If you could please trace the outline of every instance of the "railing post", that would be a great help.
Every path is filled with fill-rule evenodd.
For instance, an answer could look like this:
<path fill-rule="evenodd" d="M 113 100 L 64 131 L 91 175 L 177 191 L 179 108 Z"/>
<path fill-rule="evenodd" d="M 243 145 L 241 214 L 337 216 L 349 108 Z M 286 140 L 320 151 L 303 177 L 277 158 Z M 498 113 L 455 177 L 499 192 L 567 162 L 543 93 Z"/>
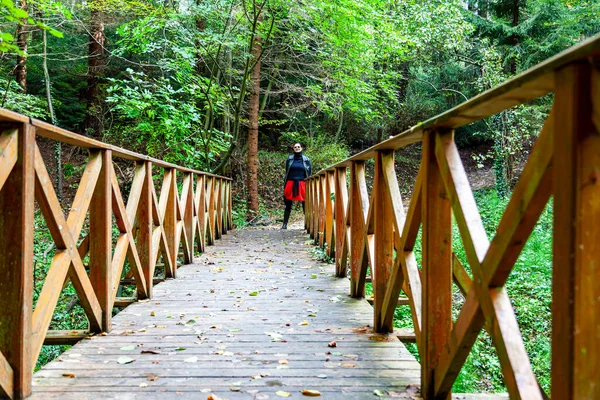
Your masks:
<path fill-rule="evenodd" d="M 194 201 L 195 205 L 197 222 L 196 223 L 198 239 L 198 243 L 197 248 L 198 252 L 202 253 L 204 252 L 206 236 L 206 221 L 205 188 L 205 179 L 204 175 L 198 175 L 196 178 L 196 189 Z"/>
<path fill-rule="evenodd" d="M 6 396 L 18 399 L 26 397 L 31 394 L 32 376 L 34 363 L 31 344 L 32 318 L 34 200 L 34 164 L 35 128 L 28 124 L 23 124 L 17 129 L 6 129 L 0 133 L 0 277 L 0 297 L 3 309 L 0 313 L 0 397 Z"/>
<path fill-rule="evenodd" d="M 316 245 L 318 242 L 318 230 L 319 200 L 319 177 L 315 175 L 311 181 L 312 190 L 311 191 L 312 195 L 311 218 L 311 237 Z"/>
<path fill-rule="evenodd" d="M 165 277 L 175 278 L 176 276 L 178 252 L 178 247 L 176 246 L 177 216 L 177 210 L 176 206 L 177 198 L 177 192 L 176 169 L 165 169 L 163 184 L 161 191 L 161 201 L 164 197 L 166 203 L 164 207 L 165 211 L 163 215 L 164 222 L 163 223 L 168 249 L 172 263 L 172 270 L 165 268 Z"/>
<path fill-rule="evenodd" d="M 215 211 L 214 207 L 215 197 L 215 177 L 206 177 L 206 197 L 207 205 L 206 203 L 208 217 L 207 220 L 208 227 L 207 234 L 207 245 L 213 245 L 215 238 Z"/>
<path fill-rule="evenodd" d="M 600 121 L 598 111 L 600 104 L 600 73 L 587 63 L 570 65 L 556 72 L 555 108 L 561 112 L 560 118 L 555 118 L 554 139 L 554 214 L 552 330 L 552 397 L 559 399 L 599 399 L 600 395 L 600 281 Z"/>
<path fill-rule="evenodd" d="M 330 258 L 335 256 L 335 248 L 334 215 L 336 199 L 335 198 L 334 171 L 327 171 L 325 175 L 325 192 L 326 196 L 325 201 L 325 241 L 327 244 L 327 254 Z"/>
<path fill-rule="evenodd" d="M 389 319 L 384 326 L 381 312 L 385 298 L 385 296 L 393 265 L 394 237 L 393 223 L 394 215 L 389 192 L 384 174 L 383 165 L 383 158 L 392 158 L 392 166 L 393 164 L 394 151 L 376 151 L 373 189 L 372 190 L 374 213 L 374 264 L 371 269 L 372 277 L 372 284 L 374 296 L 374 327 L 377 332 L 391 332 L 393 329 L 393 321 Z"/>
<path fill-rule="evenodd" d="M 183 179 L 183 188 L 181 198 L 181 202 L 183 206 L 181 209 L 183 224 L 185 228 L 185 239 L 184 244 L 187 242 L 187 250 L 184 245 L 184 255 L 185 264 L 189 264 L 193 263 L 194 255 L 194 238 L 193 223 L 194 217 L 193 212 L 194 190 L 193 173 L 185 172 Z"/>
<path fill-rule="evenodd" d="M 326 227 L 326 214 L 327 190 L 326 185 L 327 177 L 326 173 L 319 176 L 319 200 L 318 231 L 318 241 L 319 247 L 323 248 L 325 243 Z"/>
<path fill-rule="evenodd" d="M 310 216 L 312 204 L 311 183 L 312 180 L 308 177 L 305 182 L 306 182 L 306 196 L 304 214 L 304 228 L 310 236 L 311 229 L 310 228 Z"/>
<path fill-rule="evenodd" d="M 106 332 L 111 331 L 111 324 L 113 300 L 112 247 L 112 189 L 111 185 L 112 155 L 111 150 L 101 150 L 102 168 L 90 204 L 90 229 L 89 233 L 90 241 L 90 280 L 97 298 L 102 310 L 102 324 L 101 329 Z"/>
<path fill-rule="evenodd" d="M 335 210 L 335 233 L 336 239 L 335 251 L 336 273 L 336 277 L 346 277 L 347 273 L 347 267 L 348 245 L 346 232 L 348 199 L 348 192 L 346 178 L 346 167 L 340 167 L 335 169 L 335 191 L 336 195 Z"/>
<path fill-rule="evenodd" d="M 364 171 L 365 165 L 364 161 L 352 161 L 351 171 L 350 200 L 350 210 L 349 214 L 350 222 L 350 242 L 351 284 L 351 297 L 364 297 L 364 282 L 361 282 L 361 270 L 366 268 L 368 257 L 361 257 L 361 252 L 366 251 L 365 236 L 365 223 L 369 207 L 368 196 Z"/>
<path fill-rule="evenodd" d="M 434 399 L 434 375 L 440 355 L 444 350 L 450 336 L 452 324 L 452 245 L 451 206 L 435 155 L 435 137 L 438 133 L 434 131 L 426 131 L 423 137 L 423 168 L 424 178 L 422 190 L 422 285 L 422 328 L 420 342 L 420 348 L 422 372 L 421 378 L 422 384 L 421 392 L 425 399 Z"/>
<path fill-rule="evenodd" d="M 153 278 L 156 260 L 153 257 L 153 246 L 152 241 L 154 224 L 152 211 L 153 205 L 153 197 L 152 162 L 146 161 L 143 166 L 145 172 L 143 185 L 138 208 L 136 221 L 137 227 L 137 239 L 136 244 L 142 268 L 146 282 L 148 298 L 152 298 Z"/>
<path fill-rule="evenodd" d="M 319 244 L 319 216 L 321 213 L 321 184 L 319 175 L 316 175 L 313 181 L 313 217 L 313 223 L 312 221 L 313 229 L 313 233 L 311 237 L 314 239 L 314 244 Z"/>

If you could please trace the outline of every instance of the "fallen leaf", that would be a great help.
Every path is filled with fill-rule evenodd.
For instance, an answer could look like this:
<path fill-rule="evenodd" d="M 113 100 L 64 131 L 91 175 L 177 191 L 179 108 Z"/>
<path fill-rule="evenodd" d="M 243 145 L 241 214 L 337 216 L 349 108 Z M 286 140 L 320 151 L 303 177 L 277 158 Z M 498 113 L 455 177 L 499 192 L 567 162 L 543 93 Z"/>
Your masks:
<path fill-rule="evenodd" d="M 350 363 L 349 363 L 342 364 L 342 367 L 347 368 L 352 368 L 356 367 L 356 364 Z"/>
<path fill-rule="evenodd" d="M 144 382 L 143 382 L 139 384 L 139 387 L 142 388 L 148 387 L 148 383 Z"/>
<path fill-rule="evenodd" d="M 188 326 L 192 326 L 196 324 L 196 321 L 192 319 L 188 321 L 187 321 L 185 325 Z"/>
<path fill-rule="evenodd" d="M 323 379 L 327 379 L 327 375 L 321 374 L 317 376 L 318 378 Z"/>
<path fill-rule="evenodd" d="M 63 373 L 62 376 L 64 377 L 71 378 L 75 378 L 75 375 L 72 373 Z"/>
<path fill-rule="evenodd" d="M 299 325 L 301 326 L 305 326 L 309 325 L 309 322 L 305 320 L 306 321 L 302 321 Z"/>
<path fill-rule="evenodd" d="M 141 354 L 161 354 L 161 352 L 156 350 L 143 350 L 142 349 Z"/>
<path fill-rule="evenodd" d="M 136 347 L 134 346 L 125 346 L 120 348 L 121 351 L 132 351 L 136 349 Z"/>
<path fill-rule="evenodd" d="M 381 397 L 385 396 L 385 392 L 383 390 L 375 389 L 373 392 L 376 396 Z"/>
<path fill-rule="evenodd" d="M 304 396 L 313 397 L 317 397 L 321 396 L 321 393 L 317 390 L 313 390 L 305 389 L 301 391 Z"/>
<path fill-rule="evenodd" d="M 118 358 L 117 362 L 120 364 L 129 364 L 135 361 L 135 360 L 129 357 L 125 356 L 122 356 Z"/>
<path fill-rule="evenodd" d="M 284 359 L 280 360 L 279 359 L 279 364 L 288 364 L 289 362 L 288 360 Z"/>
<path fill-rule="evenodd" d="M 184 359 L 184 362 L 191 363 L 196 363 L 198 361 L 198 357 L 194 356 L 192 357 L 191 357 Z"/>
<path fill-rule="evenodd" d="M 157 378 L 158 380 L 158 376 L 154 375 L 150 375 L 152 376 L 148 376 L 147 379 L 148 381 L 152 381 L 150 382 L 156 381 Z"/>
<path fill-rule="evenodd" d="M 337 345 L 336 341 L 331 341 L 333 342 L 328 343 L 328 347 L 333 348 L 337 347 Z"/>
<path fill-rule="evenodd" d="M 155 311 L 151 311 L 150 314 L 150 316 L 154 317 L 155 315 Z"/>
<path fill-rule="evenodd" d="M 280 390 L 275 393 L 277 396 L 284 397 L 289 397 L 292 395 L 288 392 Z"/>
<path fill-rule="evenodd" d="M 176 351 L 183 351 L 187 349 L 184 347 L 179 347 L 174 350 Z"/>
<path fill-rule="evenodd" d="M 249 296 L 257 296 L 259 292 L 255 291 L 251 292 L 250 291 Z"/>

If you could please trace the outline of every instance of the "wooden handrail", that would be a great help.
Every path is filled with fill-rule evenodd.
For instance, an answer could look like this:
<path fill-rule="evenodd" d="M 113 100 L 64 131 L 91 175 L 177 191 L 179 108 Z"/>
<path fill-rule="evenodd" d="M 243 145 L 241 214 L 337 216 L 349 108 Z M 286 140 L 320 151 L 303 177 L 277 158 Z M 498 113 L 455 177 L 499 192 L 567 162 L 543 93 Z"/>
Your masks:
<path fill-rule="evenodd" d="M 73 285 L 89 321 L 91 334 L 110 330 L 113 305 L 117 302 L 117 290 L 123 276 L 135 283 L 138 299 L 151 298 L 157 260 L 162 256 L 166 277 L 176 278 L 179 248 L 183 248 L 183 263 L 192 263 L 195 248 L 201 252 L 233 227 L 231 193 L 231 179 L 175 165 L 82 136 L 40 121 L 0 108 L 0 309 L 0 397 L 23 398 L 31 393 L 33 369 L 44 343 L 69 343 L 86 336 L 84 331 L 76 335 L 48 330 L 63 287 L 70 281 Z M 65 216 L 36 141 L 36 135 L 88 149 L 89 157 L 69 213 Z M 34 310 L 33 305 L 33 237 L 35 200 L 57 247 Z M 135 170 L 126 204 L 113 165 L 113 157 L 135 161 Z M 153 175 L 153 165 L 164 169 L 160 193 L 156 191 Z M 119 234 L 113 247 L 113 216 Z M 83 227 L 89 214 L 89 230 L 83 238 Z M 89 254 L 89 274 L 81 261 Z M 177 178 L 178 173 L 182 175 L 180 195 Z M 129 271 L 124 271 L 125 260 L 129 261 Z"/>
<path fill-rule="evenodd" d="M 544 62 L 499 86 L 487 91 L 456 107 L 377 145 L 315 174 L 307 179 L 306 228 L 311 237 L 335 259 L 337 277 L 345 276 L 349 266 L 351 278 L 350 295 L 363 297 L 367 269 L 371 268 L 374 297 L 374 327 L 379 332 L 392 332 L 394 313 L 401 291 L 408 297 L 422 368 L 422 394 L 425 399 L 446 399 L 481 329 L 489 331 L 499 358 L 508 392 L 514 399 L 543 399 L 548 397 L 541 389 L 532 370 L 511 303 L 504 286 L 519 255 L 550 198 L 554 198 L 552 305 L 552 397 L 558 399 L 600 398 L 600 341 L 598 335 L 600 328 L 600 173 L 600 73 L 598 66 L 600 39 L 598 35 Z M 488 239 L 453 137 L 453 129 L 539 97 L 554 92 L 554 105 L 532 150 L 492 240 Z M 404 210 L 394 166 L 394 152 L 414 142 L 422 142 L 422 156 L 408 211 Z M 468 273 L 452 252 L 452 214 L 458 227 L 472 275 Z M 454 280 L 466 298 L 456 322 L 452 320 L 452 284 Z M 374 181 L 369 194 L 365 176 L 365 161 L 374 159 Z M 418 267 L 414 253 L 415 243 L 420 227 L 422 232 L 422 269 Z"/>

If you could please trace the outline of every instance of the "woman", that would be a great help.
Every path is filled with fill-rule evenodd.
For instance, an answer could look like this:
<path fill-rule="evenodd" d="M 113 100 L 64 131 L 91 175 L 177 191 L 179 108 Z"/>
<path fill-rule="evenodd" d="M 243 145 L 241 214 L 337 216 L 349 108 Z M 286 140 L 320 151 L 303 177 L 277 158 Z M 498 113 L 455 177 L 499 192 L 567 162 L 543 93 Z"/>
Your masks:
<path fill-rule="evenodd" d="M 300 201 L 304 211 L 305 191 L 305 179 L 309 177 L 312 173 L 312 167 L 310 159 L 302 153 L 303 149 L 302 145 L 299 142 L 293 145 L 294 154 L 290 155 L 286 161 L 284 193 L 284 198 L 285 208 L 283 225 L 281 229 L 287 229 L 287 225 L 291 211 L 292 203 L 294 201 Z"/>

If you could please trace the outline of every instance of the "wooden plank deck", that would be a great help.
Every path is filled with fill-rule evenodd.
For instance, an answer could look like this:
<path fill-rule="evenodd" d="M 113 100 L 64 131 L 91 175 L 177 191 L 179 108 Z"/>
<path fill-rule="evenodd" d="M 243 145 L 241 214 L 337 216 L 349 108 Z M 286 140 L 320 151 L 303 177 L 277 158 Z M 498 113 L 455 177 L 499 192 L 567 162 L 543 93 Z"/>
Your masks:
<path fill-rule="evenodd" d="M 307 236 L 300 230 L 242 230 L 230 232 L 192 265 L 178 269 L 178 279 L 166 281 L 155 286 L 153 300 L 133 304 L 114 317 L 112 333 L 83 340 L 34 375 L 34 399 L 116 399 L 183 398 L 206 399 L 212 394 L 217 398 L 274 399 L 289 393 L 291 398 L 303 397 L 302 389 L 318 390 L 324 399 L 353 399 L 376 398 L 374 391 L 406 398 L 418 398 L 417 388 L 420 383 L 420 365 L 396 337 L 374 334 L 369 326 L 374 318 L 372 308 L 366 301 L 348 298 L 348 280 L 333 278 L 333 266 L 316 262 L 308 252 Z M 455 398 L 468 399 L 476 397 L 463 395 Z M 330 342 L 336 342 L 337 347 L 329 347 Z"/>

